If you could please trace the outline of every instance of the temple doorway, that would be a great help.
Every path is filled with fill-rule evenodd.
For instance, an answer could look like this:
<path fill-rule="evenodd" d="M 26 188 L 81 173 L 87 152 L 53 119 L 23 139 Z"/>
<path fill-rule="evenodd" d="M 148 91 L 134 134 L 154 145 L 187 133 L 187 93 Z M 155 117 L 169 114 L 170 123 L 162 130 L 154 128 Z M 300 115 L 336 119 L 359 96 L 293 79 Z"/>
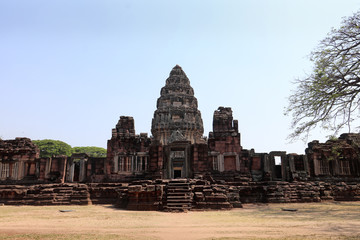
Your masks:
<path fill-rule="evenodd" d="M 73 178 L 73 182 L 79 182 L 80 170 L 80 161 L 74 161 L 74 169 Z"/>
<path fill-rule="evenodd" d="M 174 168 L 174 173 L 173 174 L 174 178 L 182 178 L 182 168 Z"/>
<path fill-rule="evenodd" d="M 186 158 L 184 149 L 175 149 L 170 152 L 170 172 L 169 170 L 170 176 L 168 177 L 173 178 L 182 178 L 187 177 L 185 169 L 186 169 Z"/>
<path fill-rule="evenodd" d="M 190 169 L 190 148 L 191 146 L 188 141 L 179 142 L 174 142 L 165 147 L 165 155 L 163 173 L 164 178 L 172 179 L 179 178 L 190 178 L 192 173 Z"/>

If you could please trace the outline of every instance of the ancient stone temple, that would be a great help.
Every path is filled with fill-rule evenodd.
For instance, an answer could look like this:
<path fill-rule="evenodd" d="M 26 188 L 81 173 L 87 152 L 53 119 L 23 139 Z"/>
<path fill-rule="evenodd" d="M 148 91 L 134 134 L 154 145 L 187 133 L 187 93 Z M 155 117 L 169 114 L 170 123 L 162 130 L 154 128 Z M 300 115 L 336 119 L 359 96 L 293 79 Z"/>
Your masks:
<path fill-rule="evenodd" d="M 145 133 L 136 134 L 134 117 L 121 115 L 111 134 L 111 138 L 107 143 L 107 158 L 94 158 L 82 153 L 69 156 L 53 156 L 49 158 L 39 158 L 39 149 L 28 138 L 18 138 L 14 140 L 0 140 L 0 203 L 13 204 L 68 204 L 113 203 L 128 209 L 149 210 L 227 209 L 241 206 L 241 202 L 315 202 L 323 200 L 360 200 L 360 134 L 343 134 L 337 139 L 331 139 L 324 143 L 316 141 L 310 142 L 304 154 L 288 154 L 284 151 L 272 151 L 268 153 L 258 153 L 253 149 L 247 150 L 242 147 L 238 121 L 233 119 L 231 107 L 220 107 L 214 111 L 212 131 L 204 138 L 203 123 L 197 100 L 188 78 L 180 66 L 176 65 L 171 71 L 162 88 L 157 102 L 152 121 L 150 137 Z"/>
<path fill-rule="evenodd" d="M 241 168 L 240 158 L 241 154 L 240 137 L 237 120 L 233 120 L 231 108 L 221 107 L 214 112 L 214 119 L 213 132 L 210 133 L 208 142 L 203 135 L 203 123 L 194 91 L 187 76 L 180 66 L 176 65 L 171 71 L 157 101 L 157 107 L 153 115 L 151 132 L 153 136 L 150 140 L 146 134 L 135 135 L 134 118 L 122 116 L 112 133 L 112 139 L 108 141 L 108 146 L 109 178 L 115 180 L 135 179 L 140 177 L 157 178 L 192 178 L 200 175 L 209 174 L 213 171 L 217 172 L 230 171 L 236 171 L 240 172 Z M 247 167 L 243 164 L 243 173 Z"/>

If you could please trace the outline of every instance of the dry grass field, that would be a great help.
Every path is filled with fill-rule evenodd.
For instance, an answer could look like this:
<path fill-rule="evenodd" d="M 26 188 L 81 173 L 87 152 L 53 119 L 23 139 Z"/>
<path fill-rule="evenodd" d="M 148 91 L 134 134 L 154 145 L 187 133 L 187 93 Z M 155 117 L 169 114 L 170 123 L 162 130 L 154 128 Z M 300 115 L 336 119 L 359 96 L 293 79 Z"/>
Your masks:
<path fill-rule="evenodd" d="M 120 210 L 107 205 L 75 206 L 0 206 L 0 239 L 360 239 L 360 202 L 344 202 L 338 203 L 328 202 L 326 203 L 288 204 L 246 204 L 243 209 L 236 209 L 229 211 L 195 211 L 184 213 L 150 212 L 130 211 Z M 282 211 L 281 208 L 297 208 L 297 212 Z M 74 210 L 70 212 L 62 212 L 58 210 Z"/>

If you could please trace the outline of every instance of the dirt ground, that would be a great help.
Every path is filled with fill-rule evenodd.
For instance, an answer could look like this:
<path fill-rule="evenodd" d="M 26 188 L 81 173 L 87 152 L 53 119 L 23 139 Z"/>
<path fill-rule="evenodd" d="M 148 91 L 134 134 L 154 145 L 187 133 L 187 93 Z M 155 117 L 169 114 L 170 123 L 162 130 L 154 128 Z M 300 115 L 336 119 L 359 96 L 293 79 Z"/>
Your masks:
<path fill-rule="evenodd" d="M 360 239 L 360 202 L 329 202 L 325 203 L 287 204 L 247 204 L 241 209 L 235 209 L 228 211 L 192 211 L 185 213 L 147 212 L 118 210 L 109 205 L 71 206 L 0 206 L 0 239 Z M 281 208 L 297 209 L 297 212 L 285 211 Z M 58 210 L 73 210 L 68 212 L 62 212 Z"/>

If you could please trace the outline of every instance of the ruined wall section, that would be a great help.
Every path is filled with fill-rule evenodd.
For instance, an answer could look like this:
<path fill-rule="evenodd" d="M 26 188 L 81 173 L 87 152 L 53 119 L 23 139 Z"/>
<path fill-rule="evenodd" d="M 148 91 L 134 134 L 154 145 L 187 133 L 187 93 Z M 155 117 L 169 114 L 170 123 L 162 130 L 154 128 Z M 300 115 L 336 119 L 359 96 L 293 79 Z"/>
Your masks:
<path fill-rule="evenodd" d="M 0 181 L 13 180 L 24 180 L 24 178 L 35 179 L 39 172 L 37 171 L 39 162 L 36 160 L 39 158 L 40 152 L 37 146 L 28 138 L 17 138 L 14 140 L 0 140 Z"/>
<path fill-rule="evenodd" d="M 308 148 L 305 150 L 308 160 L 310 172 L 312 178 L 352 178 L 360 176 L 360 167 L 359 134 L 343 134 L 337 139 L 333 139 L 329 140 L 324 143 L 319 143 L 319 141 L 314 140 L 308 144 Z"/>
<path fill-rule="evenodd" d="M 121 116 L 116 126 L 112 131 L 112 138 L 108 140 L 107 149 L 107 161 L 105 164 L 105 172 L 108 181 L 128 181 L 139 178 L 143 178 L 149 168 L 150 161 L 149 152 L 151 140 L 148 137 L 146 133 L 142 133 L 139 135 L 135 135 L 134 121 L 133 117 L 125 116 Z"/>
<path fill-rule="evenodd" d="M 205 175 L 211 173 L 212 169 L 212 163 L 209 159 L 209 152 L 208 145 L 206 144 L 193 144 L 191 150 L 191 158 L 193 159 L 191 168 L 193 169 L 193 173 L 195 178 L 200 177 L 200 178 Z"/>
<path fill-rule="evenodd" d="M 222 172 L 233 171 L 237 171 L 248 172 L 248 169 L 245 164 L 240 162 L 242 148 L 240 141 L 240 134 L 238 130 L 238 121 L 233 119 L 232 112 L 231 108 L 220 107 L 214 112 L 213 121 L 213 132 L 209 133 L 208 143 L 209 151 L 209 158 L 213 165 L 212 170 Z"/>
<path fill-rule="evenodd" d="M 38 177 L 39 180 L 51 182 L 64 183 L 67 169 L 67 163 L 68 157 L 66 156 L 54 156 L 56 157 L 46 158 L 40 158 L 39 161 L 40 165 L 39 166 L 39 173 L 40 173 Z"/>

